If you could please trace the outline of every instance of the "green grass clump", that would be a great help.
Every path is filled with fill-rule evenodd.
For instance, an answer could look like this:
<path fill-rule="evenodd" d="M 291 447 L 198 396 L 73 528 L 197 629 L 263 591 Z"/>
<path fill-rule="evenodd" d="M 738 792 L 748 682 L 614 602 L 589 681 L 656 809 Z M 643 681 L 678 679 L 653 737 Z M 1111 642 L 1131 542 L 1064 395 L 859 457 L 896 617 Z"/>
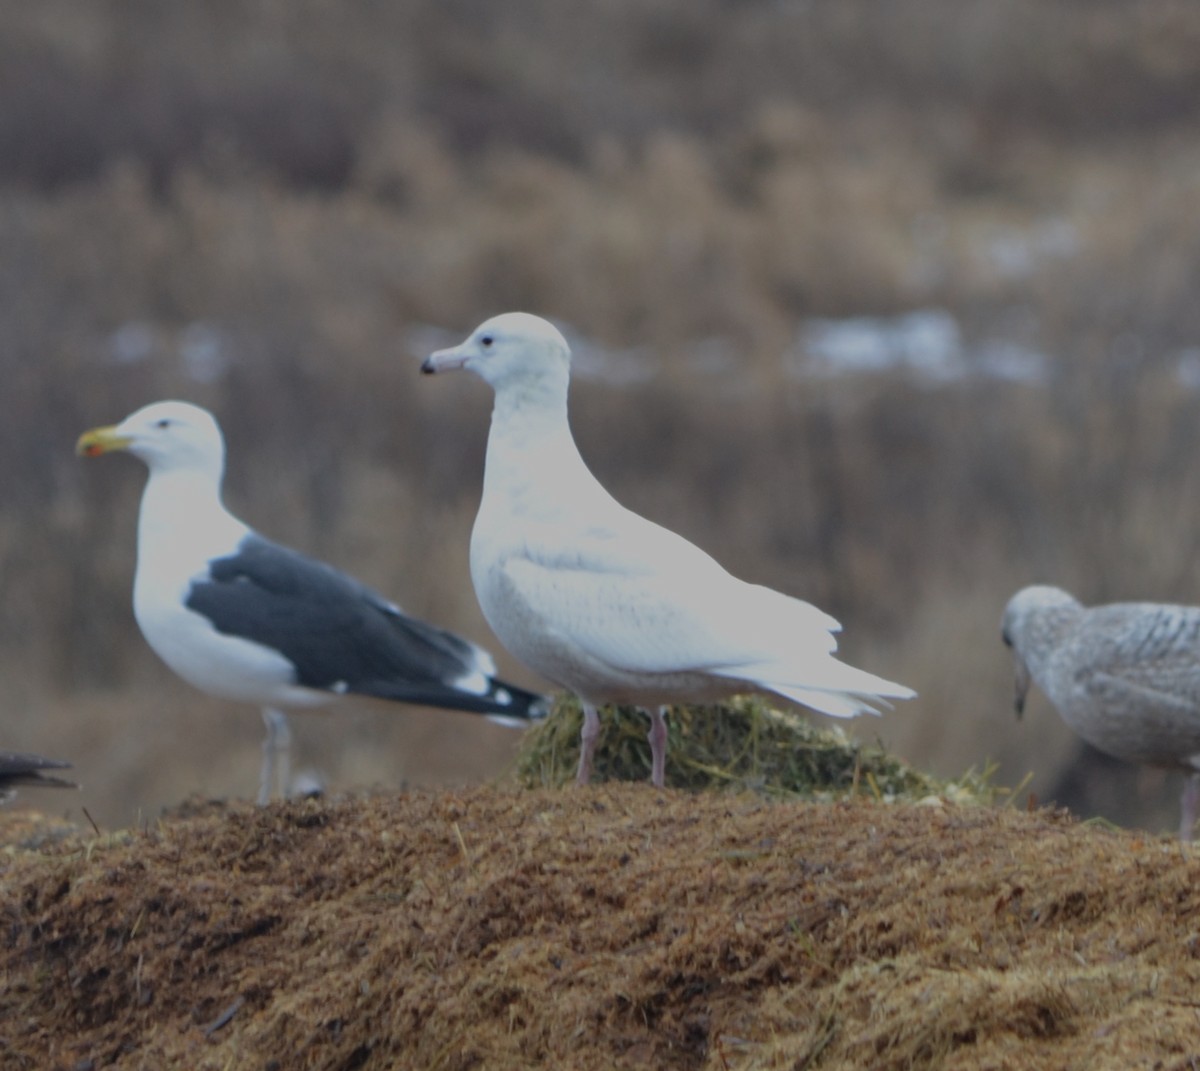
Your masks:
<path fill-rule="evenodd" d="M 711 790 L 753 791 L 773 797 L 834 799 L 863 793 L 886 801 L 944 796 L 960 801 L 992 803 L 999 790 L 989 784 L 988 775 L 970 771 L 956 781 L 944 781 L 917 770 L 879 745 L 862 745 L 836 726 L 821 728 L 796 714 L 773 708 L 757 697 L 742 697 L 721 705 L 672 707 L 668 720 L 667 785 L 694 791 Z M 576 698 L 560 695 L 547 719 L 526 733 L 516 766 L 516 777 L 525 787 L 560 787 L 573 782 L 579 757 L 582 710 Z M 651 765 L 647 717 L 635 708 L 607 706 L 601 710 L 601 733 L 593 768 L 593 781 L 648 779 Z"/>

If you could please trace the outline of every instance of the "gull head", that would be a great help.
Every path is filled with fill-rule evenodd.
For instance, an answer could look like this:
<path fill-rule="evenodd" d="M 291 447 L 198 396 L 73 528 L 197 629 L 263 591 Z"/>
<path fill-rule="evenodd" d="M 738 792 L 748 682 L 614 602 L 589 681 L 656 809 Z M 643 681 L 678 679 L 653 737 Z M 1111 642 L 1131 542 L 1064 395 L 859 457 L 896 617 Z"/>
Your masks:
<path fill-rule="evenodd" d="M 1005 609 L 1002 621 L 1002 640 L 1012 653 L 1014 668 L 1014 705 L 1018 719 L 1022 716 L 1031 682 L 1030 660 L 1039 660 L 1049 654 L 1062 621 L 1073 617 L 1081 608 L 1077 600 L 1063 589 L 1045 585 L 1032 585 L 1022 589 L 1012 596 Z"/>
<path fill-rule="evenodd" d="M 466 340 L 458 346 L 433 353 L 421 365 L 422 372 L 431 373 L 463 369 L 474 372 L 497 389 L 510 382 L 565 379 L 569 372 L 570 351 L 567 342 L 559 330 L 545 319 L 523 312 L 510 312 L 491 318 L 476 328 Z"/>
<path fill-rule="evenodd" d="M 83 434 L 76 443 L 76 453 L 81 456 L 93 457 L 116 451 L 127 451 L 140 459 L 153 471 L 184 469 L 215 471 L 219 478 L 224 459 L 224 443 L 220 429 L 212 414 L 197 406 L 180 401 L 164 401 L 148 405 L 134 412 L 118 424 L 95 428 Z"/>

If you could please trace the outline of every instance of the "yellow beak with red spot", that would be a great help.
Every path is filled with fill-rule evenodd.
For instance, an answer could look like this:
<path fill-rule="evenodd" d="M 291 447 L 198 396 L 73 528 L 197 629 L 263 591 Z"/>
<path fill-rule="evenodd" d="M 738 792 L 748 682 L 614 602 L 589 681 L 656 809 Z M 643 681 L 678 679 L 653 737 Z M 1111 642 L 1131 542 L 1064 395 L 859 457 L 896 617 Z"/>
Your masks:
<path fill-rule="evenodd" d="M 75 451 L 78 456 L 95 457 L 107 453 L 127 449 L 133 440 L 130 436 L 121 433 L 117 425 L 111 425 L 94 428 L 84 433 L 77 441 Z"/>

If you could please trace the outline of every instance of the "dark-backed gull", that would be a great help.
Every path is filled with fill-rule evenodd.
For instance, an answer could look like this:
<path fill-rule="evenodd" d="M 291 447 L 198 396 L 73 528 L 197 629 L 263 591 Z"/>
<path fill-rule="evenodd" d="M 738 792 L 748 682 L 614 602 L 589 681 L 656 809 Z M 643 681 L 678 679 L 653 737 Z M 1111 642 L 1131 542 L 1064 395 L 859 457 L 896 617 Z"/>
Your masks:
<path fill-rule="evenodd" d="M 258 801 L 268 801 L 276 781 L 287 787 L 290 734 L 283 708 L 319 706 L 347 694 L 481 713 L 508 724 L 522 724 L 545 713 L 541 697 L 497 679 L 491 656 L 475 644 L 403 613 L 397 606 L 344 573 L 260 536 L 226 510 L 221 495 L 225 451 L 222 433 L 211 413 L 187 402 L 167 401 L 147 405 L 116 425 L 94 429 L 81 436 L 76 451 L 89 457 L 124 449 L 144 461 L 150 471 L 139 512 L 137 564 L 133 592 L 134 615 L 148 643 L 178 675 L 212 696 L 260 704 L 267 729 Z"/>

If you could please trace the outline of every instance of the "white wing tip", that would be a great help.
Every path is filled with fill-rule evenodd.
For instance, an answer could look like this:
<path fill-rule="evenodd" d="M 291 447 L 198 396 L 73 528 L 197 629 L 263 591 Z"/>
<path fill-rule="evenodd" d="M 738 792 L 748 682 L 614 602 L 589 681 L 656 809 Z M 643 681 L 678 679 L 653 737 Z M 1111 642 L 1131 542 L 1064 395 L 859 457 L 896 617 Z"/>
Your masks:
<path fill-rule="evenodd" d="M 493 656 L 485 649 L 471 642 L 470 646 L 473 656 L 473 668 L 479 672 L 489 677 L 496 677 L 497 669 Z"/>
<path fill-rule="evenodd" d="M 491 686 L 491 682 L 488 676 L 480 670 L 463 674 L 453 680 L 453 686 L 462 691 L 481 696 L 487 695 Z M 504 701 L 504 696 L 501 689 L 496 696 L 497 700 Z"/>

